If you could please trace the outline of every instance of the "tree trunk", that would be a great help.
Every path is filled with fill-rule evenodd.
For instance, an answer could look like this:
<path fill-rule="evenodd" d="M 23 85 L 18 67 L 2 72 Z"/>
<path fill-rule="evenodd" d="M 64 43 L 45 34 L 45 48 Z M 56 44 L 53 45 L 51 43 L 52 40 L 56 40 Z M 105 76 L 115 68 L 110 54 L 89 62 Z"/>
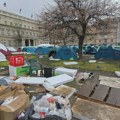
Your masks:
<path fill-rule="evenodd" d="M 84 35 L 82 35 L 78 37 L 79 42 L 78 45 L 79 47 L 78 54 L 80 60 L 82 57 L 82 48 L 84 39 Z"/>
<path fill-rule="evenodd" d="M 66 46 L 66 39 L 63 40 L 63 45 Z"/>

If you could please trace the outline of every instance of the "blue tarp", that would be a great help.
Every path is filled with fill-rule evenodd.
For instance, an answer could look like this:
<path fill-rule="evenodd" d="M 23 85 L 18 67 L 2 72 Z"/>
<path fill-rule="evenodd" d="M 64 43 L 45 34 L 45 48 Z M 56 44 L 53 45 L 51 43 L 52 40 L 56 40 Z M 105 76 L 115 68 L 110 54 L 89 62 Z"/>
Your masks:
<path fill-rule="evenodd" d="M 78 60 L 77 54 L 69 47 L 63 46 L 65 47 L 61 47 L 57 49 L 55 57 L 56 59 L 67 60 Z"/>

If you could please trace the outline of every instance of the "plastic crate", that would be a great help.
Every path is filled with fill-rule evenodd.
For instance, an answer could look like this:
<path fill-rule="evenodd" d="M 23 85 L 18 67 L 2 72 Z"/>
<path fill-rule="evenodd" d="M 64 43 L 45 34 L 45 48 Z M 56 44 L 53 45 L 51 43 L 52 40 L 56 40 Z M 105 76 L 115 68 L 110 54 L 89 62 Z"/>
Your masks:
<path fill-rule="evenodd" d="M 9 64 L 16 67 L 17 66 L 23 66 L 24 64 L 24 56 L 20 55 L 16 55 L 18 56 L 10 56 L 9 59 Z"/>

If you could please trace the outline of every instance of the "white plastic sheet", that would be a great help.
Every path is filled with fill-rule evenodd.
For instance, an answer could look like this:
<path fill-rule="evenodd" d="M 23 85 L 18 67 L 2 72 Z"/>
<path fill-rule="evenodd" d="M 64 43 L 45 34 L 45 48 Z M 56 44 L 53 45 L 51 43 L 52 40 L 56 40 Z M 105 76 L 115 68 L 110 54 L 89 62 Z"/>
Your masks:
<path fill-rule="evenodd" d="M 76 75 L 77 71 L 76 69 L 71 69 L 60 67 L 55 69 L 55 74 L 66 74 L 72 76 L 70 77 L 74 77 Z"/>
<path fill-rule="evenodd" d="M 29 84 L 43 84 L 46 78 L 44 77 L 21 77 L 14 82 L 16 83 Z"/>
<path fill-rule="evenodd" d="M 74 80 L 74 78 L 66 74 L 61 74 L 63 75 L 60 75 L 48 78 L 45 80 L 55 87 L 66 83 L 70 82 Z"/>

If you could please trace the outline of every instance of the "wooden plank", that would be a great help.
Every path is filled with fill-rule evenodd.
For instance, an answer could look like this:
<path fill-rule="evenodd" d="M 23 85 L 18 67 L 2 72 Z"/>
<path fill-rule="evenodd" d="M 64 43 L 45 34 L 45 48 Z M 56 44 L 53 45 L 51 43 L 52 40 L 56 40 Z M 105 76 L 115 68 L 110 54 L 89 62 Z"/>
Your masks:
<path fill-rule="evenodd" d="M 80 89 L 78 93 L 78 94 L 86 97 L 90 97 L 89 96 L 94 89 L 94 88 L 96 85 L 96 83 L 90 83 L 83 85 Z"/>
<path fill-rule="evenodd" d="M 110 87 L 106 86 L 99 84 L 98 87 L 97 86 L 93 95 L 90 97 L 96 100 L 104 101 L 105 98 L 108 93 L 109 88 Z"/>
<path fill-rule="evenodd" d="M 118 106 L 120 106 L 120 89 L 118 88 L 111 88 L 111 90 L 108 98 L 106 102 L 106 103 Z"/>

